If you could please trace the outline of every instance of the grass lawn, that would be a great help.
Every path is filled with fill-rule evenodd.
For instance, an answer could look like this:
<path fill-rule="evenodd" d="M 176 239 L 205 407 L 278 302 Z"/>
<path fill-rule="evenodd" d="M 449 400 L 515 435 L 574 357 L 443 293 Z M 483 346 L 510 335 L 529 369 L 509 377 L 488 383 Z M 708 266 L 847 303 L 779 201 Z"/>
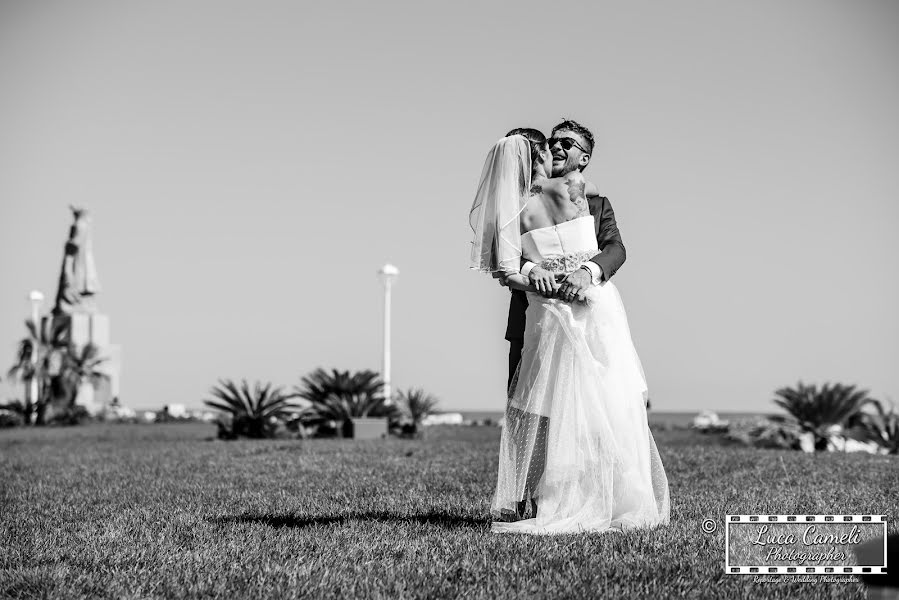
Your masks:
<path fill-rule="evenodd" d="M 862 598 L 861 583 L 752 583 L 752 576 L 724 575 L 724 514 L 845 513 L 888 514 L 894 532 L 899 501 L 899 457 L 829 454 L 817 455 L 719 445 L 713 438 L 685 431 L 657 431 L 656 439 L 669 478 L 672 503 L 671 525 L 656 530 L 607 535 L 519 536 L 490 533 L 489 505 L 495 481 L 500 429 L 489 427 L 434 427 L 424 440 L 215 441 L 212 425 L 174 424 L 166 425 L 105 425 L 0 431 L 0 597 L 23 598 L 259 598 L 448 597 L 487 598 L 681 597 Z M 714 534 L 703 534 L 700 523 L 709 517 L 721 524 Z"/>

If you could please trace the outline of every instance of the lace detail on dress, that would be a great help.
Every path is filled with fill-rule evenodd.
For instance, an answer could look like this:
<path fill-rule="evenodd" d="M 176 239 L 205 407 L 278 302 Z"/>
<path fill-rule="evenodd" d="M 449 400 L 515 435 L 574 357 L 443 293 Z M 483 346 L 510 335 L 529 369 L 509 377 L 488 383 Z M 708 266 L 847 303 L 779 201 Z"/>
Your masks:
<path fill-rule="evenodd" d="M 540 262 L 539 266 L 556 274 L 567 274 L 572 273 L 594 256 L 595 251 L 581 251 L 562 255 L 557 257 L 546 259 Z"/>

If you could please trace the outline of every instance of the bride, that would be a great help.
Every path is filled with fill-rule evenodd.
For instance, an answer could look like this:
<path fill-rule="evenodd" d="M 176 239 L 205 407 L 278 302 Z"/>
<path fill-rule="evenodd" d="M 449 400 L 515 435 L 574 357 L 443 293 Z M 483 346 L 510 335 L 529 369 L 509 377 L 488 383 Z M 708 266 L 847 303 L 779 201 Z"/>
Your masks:
<path fill-rule="evenodd" d="M 599 252 L 594 226 L 584 195 L 592 187 L 577 170 L 557 179 L 550 178 L 552 158 L 545 137 L 535 130 L 517 130 L 529 135 L 506 135 L 489 151 L 469 220 L 475 233 L 470 268 L 504 278 L 508 286 L 527 291 L 528 303 L 522 358 L 509 390 L 501 439 L 497 483 L 491 507 L 492 531 L 543 534 L 614 531 L 665 524 L 670 517 L 667 479 L 647 422 L 645 405 L 646 385 L 642 368 L 631 339 L 624 308 L 616 287 L 609 281 L 593 286 L 577 301 L 567 302 L 542 286 L 541 293 L 519 272 L 522 258 L 535 263 L 561 280 Z"/>

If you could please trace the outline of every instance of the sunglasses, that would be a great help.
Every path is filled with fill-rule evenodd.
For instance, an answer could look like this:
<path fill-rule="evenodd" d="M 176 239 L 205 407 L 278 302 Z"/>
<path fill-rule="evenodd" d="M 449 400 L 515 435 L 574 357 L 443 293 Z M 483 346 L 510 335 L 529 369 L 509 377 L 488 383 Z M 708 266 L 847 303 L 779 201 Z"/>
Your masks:
<path fill-rule="evenodd" d="M 549 141 L 549 147 L 551 148 L 557 143 L 559 143 L 564 151 L 568 153 L 573 146 L 578 148 L 586 154 L 590 153 L 584 148 L 575 140 L 572 138 L 566 137 L 561 138 L 551 138 Z"/>

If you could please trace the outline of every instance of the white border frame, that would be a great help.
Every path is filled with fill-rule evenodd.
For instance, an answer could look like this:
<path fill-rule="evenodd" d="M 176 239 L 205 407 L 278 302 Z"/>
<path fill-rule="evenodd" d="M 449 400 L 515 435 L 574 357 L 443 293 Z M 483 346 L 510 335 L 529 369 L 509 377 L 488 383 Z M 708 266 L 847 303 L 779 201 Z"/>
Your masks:
<path fill-rule="evenodd" d="M 756 575 L 788 574 L 793 575 L 826 575 L 837 576 L 851 574 L 885 574 L 887 570 L 887 524 L 886 515 L 725 515 L 725 573 L 729 575 L 751 574 Z M 732 523 L 738 524 L 747 523 L 849 523 L 882 524 L 883 534 L 884 561 L 882 565 L 834 566 L 779 566 L 731 565 L 729 558 L 729 530 Z"/>

